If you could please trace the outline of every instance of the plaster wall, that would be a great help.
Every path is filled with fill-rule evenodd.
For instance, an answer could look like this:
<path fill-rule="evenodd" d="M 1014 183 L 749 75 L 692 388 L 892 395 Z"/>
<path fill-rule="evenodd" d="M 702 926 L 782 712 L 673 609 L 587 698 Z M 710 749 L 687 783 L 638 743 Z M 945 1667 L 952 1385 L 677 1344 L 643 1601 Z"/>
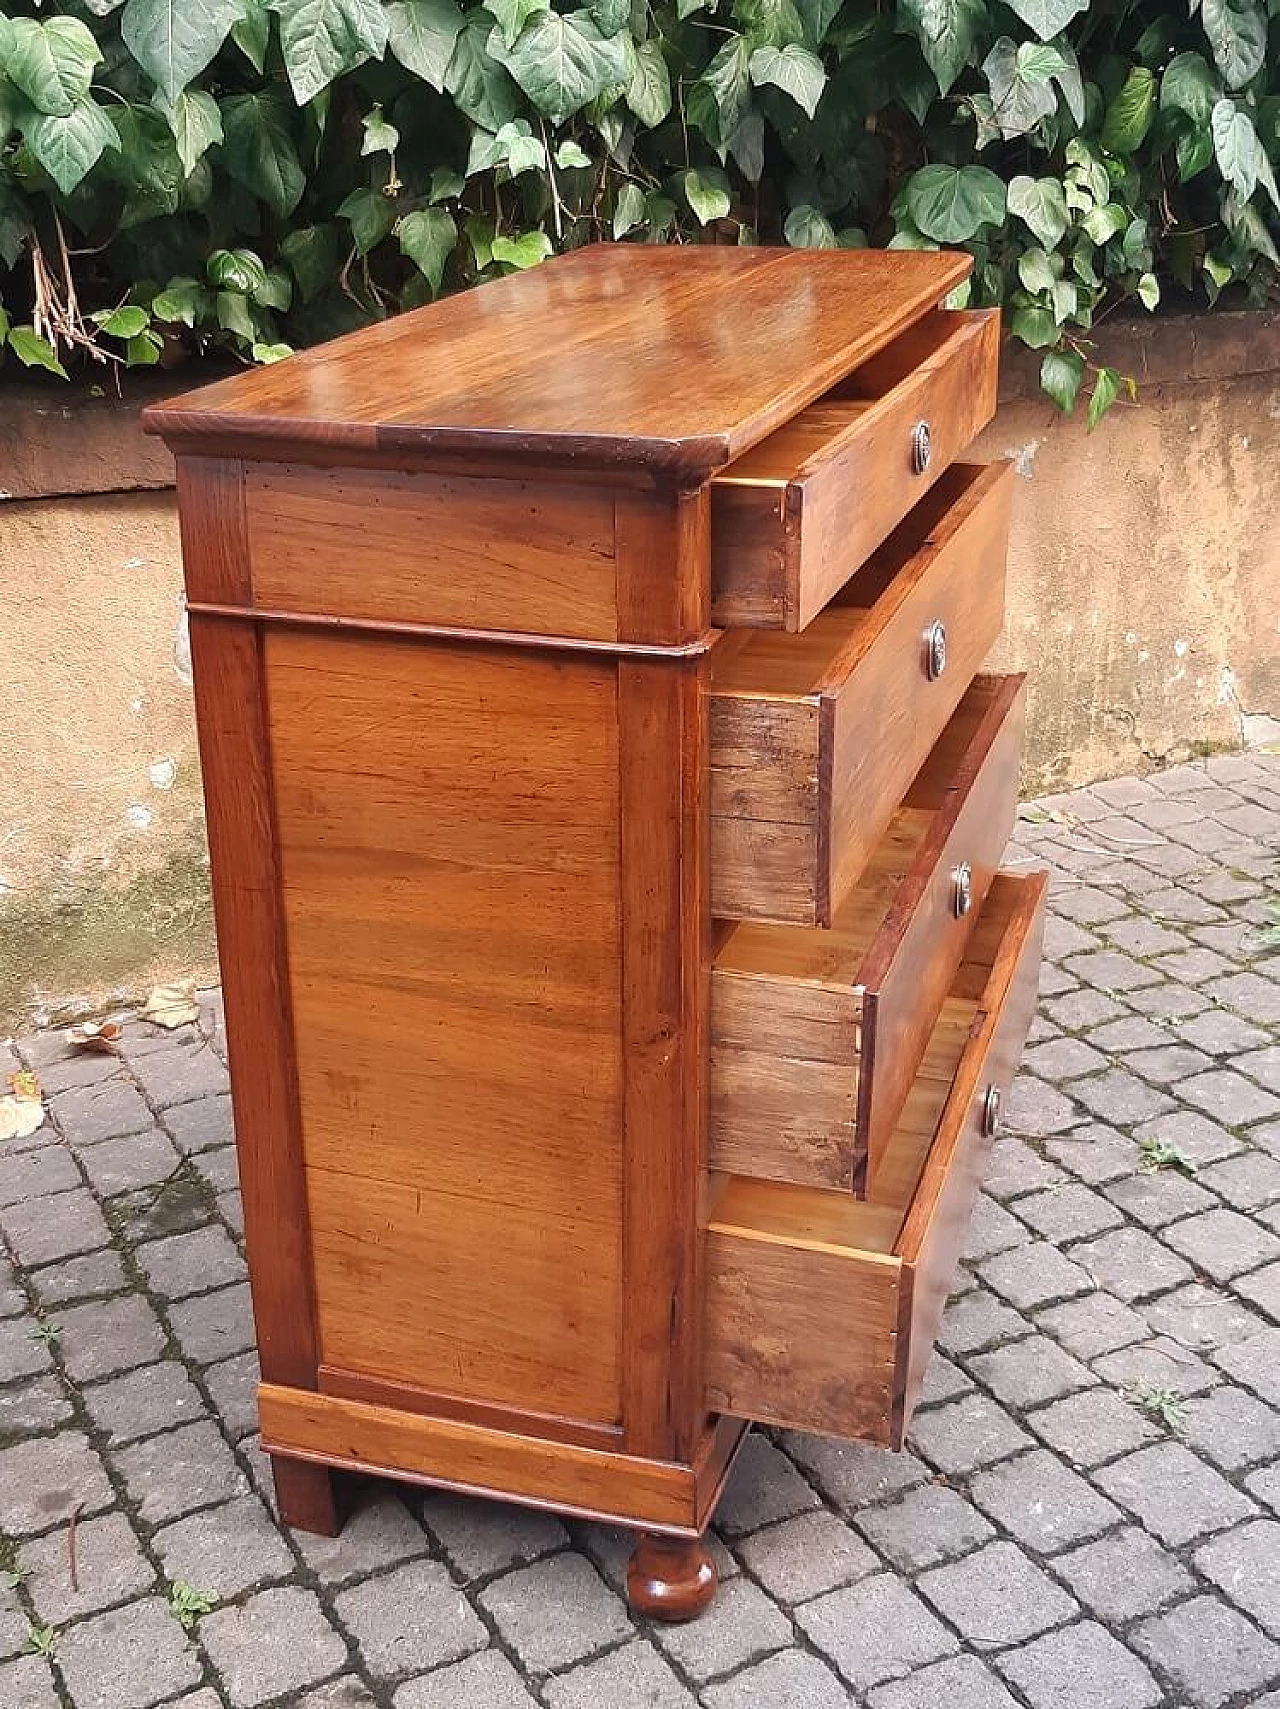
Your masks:
<path fill-rule="evenodd" d="M 164 977 L 216 975 L 189 671 L 181 622 L 181 576 L 170 464 L 136 429 L 136 405 L 7 387 L 0 437 L 0 1030 L 133 997 Z M 1197 325 L 1155 331 L 1099 352 L 1142 383 L 1141 404 L 1118 406 L 1092 436 L 1037 394 L 1032 363 L 1007 365 L 1000 412 L 973 455 L 1011 457 L 1018 465 L 1005 633 L 991 666 L 1031 672 L 1024 787 L 1029 794 L 1154 767 L 1212 748 L 1240 746 L 1251 715 L 1280 715 L 1280 318 L 1217 316 Z"/>

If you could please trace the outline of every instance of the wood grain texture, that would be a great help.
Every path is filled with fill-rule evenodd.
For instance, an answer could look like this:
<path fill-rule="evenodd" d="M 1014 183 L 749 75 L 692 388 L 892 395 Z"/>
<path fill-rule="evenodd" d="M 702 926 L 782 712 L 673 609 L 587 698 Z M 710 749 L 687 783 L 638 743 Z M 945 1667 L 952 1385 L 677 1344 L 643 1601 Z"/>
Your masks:
<path fill-rule="evenodd" d="M 263 1445 L 271 1453 L 552 1509 L 558 1512 L 694 1536 L 703 1526 L 698 1479 L 694 1468 L 457 1422 L 420 1417 L 386 1407 L 264 1383 L 258 1391 Z"/>
<path fill-rule="evenodd" d="M 829 927 L 835 910 L 864 869 L 905 788 L 927 756 L 1001 629 L 1012 474 L 1008 464 L 952 466 L 842 593 L 798 636 L 760 630 L 712 652 L 711 761 L 712 908 L 717 915 Z M 947 629 L 947 665 L 939 679 L 930 682 L 924 670 L 924 633 L 935 620 Z"/>
<path fill-rule="evenodd" d="M 640 492 L 620 487 L 614 493 L 614 542 L 617 573 L 618 636 L 624 642 L 675 645 L 705 636 L 709 625 L 710 494 L 705 488 L 692 492 Z"/>
<path fill-rule="evenodd" d="M 621 1418 L 622 1113 L 616 669 L 607 661 L 272 630 L 265 640 L 303 1135 L 321 1350 L 326 1363 L 470 1399 L 611 1425 Z"/>
<path fill-rule="evenodd" d="M 704 799 L 707 742 L 704 699 L 698 666 L 672 662 L 623 662 L 618 667 L 618 707 L 621 778 L 625 1272 L 629 1282 L 624 1316 L 623 1413 L 626 1445 L 631 1452 L 687 1458 L 701 1424 L 699 1360 L 701 1342 L 699 1204 L 705 1157 L 705 974 L 708 928 Z"/>
<path fill-rule="evenodd" d="M 251 597 L 250 549 L 246 523 L 245 468 L 240 461 L 185 455 L 176 460 L 176 483 L 185 590 L 189 602 L 246 604 Z"/>
<path fill-rule="evenodd" d="M 716 951 L 711 982 L 710 1165 L 735 1174 L 862 1191 L 896 1124 L 1013 823 L 1023 716 L 1022 678 L 979 677 L 973 682 L 828 930 L 746 923 L 725 926 Z M 973 907 L 961 918 L 954 911 L 954 873 L 963 860 L 972 867 Z"/>
<path fill-rule="evenodd" d="M 299 443 L 328 447 L 338 462 L 347 447 L 384 453 L 389 462 L 451 454 L 650 471 L 691 488 L 765 436 L 908 327 L 966 277 L 972 261 L 959 254 L 858 251 L 808 251 L 702 246 L 596 245 L 384 322 L 267 368 L 253 370 L 144 412 L 144 425 L 176 447 L 237 444 L 262 457 L 287 457 Z"/>
<path fill-rule="evenodd" d="M 715 624 L 803 630 L 993 416 L 997 397 L 999 312 L 932 313 L 847 380 L 724 470 L 712 481 L 712 613 Z M 912 430 L 922 421 L 930 427 L 931 453 L 927 469 L 917 470 L 912 463 Z"/>
<path fill-rule="evenodd" d="M 1033 1010 L 1044 880 L 997 876 L 982 914 L 866 1202 L 841 1193 L 733 1177 L 721 1177 L 708 1222 L 707 1401 L 727 1412 L 790 1427 L 900 1446 L 967 1227 L 989 1139 L 982 1138 L 980 1112 L 987 1085 L 1007 1083 Z"/>
<path fill-rule="evenodd" d="M 272 764 L 265 706 L 265 677 L 258 636 L 251 625 L 191 617 L 190 640 L 215 911 L 221 960 L 237 1151 L 260 1365 L 267 1380 L 314 1388 L 318 1354 L 298 1091 L 293 1051 L 290 978 L 280 902 L 280 861 L 273 798 Z M 201 489 L 193 479 L 185 494 L 188 529 L 201 528 Z M 234 559 L 236 544 L 228 534 L 222 550 Z M 210 502 L 220 505 L 216 487 Z M 225 511 L 216 526 L 226 527 Z"/>
<path fill-rule="evenodd" d="M 604 487 L 375 470 L 260 465 L 249 469 L 246 485 L 254 603 L 263 608 L 325 616 L 615 640 L 619 637 L 612 493 Z"/>

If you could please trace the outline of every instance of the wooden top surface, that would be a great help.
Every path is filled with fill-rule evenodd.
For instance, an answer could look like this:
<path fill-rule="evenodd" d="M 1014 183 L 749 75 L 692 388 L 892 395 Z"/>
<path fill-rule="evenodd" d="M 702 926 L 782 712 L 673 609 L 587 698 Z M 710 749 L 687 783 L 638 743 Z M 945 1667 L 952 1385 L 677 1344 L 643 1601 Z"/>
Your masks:
<path fill-rule="evenodd" d="M 756 443 L 894 338 L 967 276 L 971 259 L 965 254 L 599 244 L 354 333 L 270 367 L 250 370 L 148 410 L 143 423 L 178 451 L 221 449 L 251 456 L 304 445 L 370 453 L 513 458 L 593 469 L 633 467 L 693 485 Z"/>

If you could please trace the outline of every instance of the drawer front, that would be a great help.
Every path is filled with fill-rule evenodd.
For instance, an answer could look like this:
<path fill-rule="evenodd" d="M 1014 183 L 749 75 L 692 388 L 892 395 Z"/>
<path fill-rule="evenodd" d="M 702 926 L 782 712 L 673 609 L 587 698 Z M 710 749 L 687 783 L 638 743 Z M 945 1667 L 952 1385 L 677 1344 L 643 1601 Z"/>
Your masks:
<path fill-rule="evenodd" d="M 1008 465 L 956 466 L 945 475 L 902 527 L 802 636 L 757 633 L 730 637 L 713 653 L 711 695 L 711 887 L 713 912 L 723 917 L 828 926 L 842 898 L 856 882 L 911 779 L 918 771 L 1001 630 L 1012 475 Z"/>
<path fill-rule="evenodd" d="M 944 743 L 934 750 L 907 798 L 908 810 L 944 789 L 926 847 L 896 898 L 890 915 L 864 967 L 864 1046 L 857 1123 L 858 1191 L 874 1175 L 923 1054 L 935 1019 L 951 985 L 1014 826 L 1025 715 L 1024 677 L 977 678 L 969 697 L 985 710 L 969 745 L 946 781 L 931 774 Z"/>
<path fill-rule="evenodd" d="M 712 1411 L 899 1448 L 919 1390 L 998 1117 L 1034 1009 L 1045 880 L 1000 874 L 996 880 L 893 1137 L 865 1203 L 831 1192 L 719 1176 L 708 1228 L 706 1268 L 706 1402 Z"/>
<path fill-rule="evenodd" d="M 995 414 L 1000 319 L 996 311 L 954 313 L 938 309 L 822 399 L 739 460 L 712 482 L 712 621 L 721 627 L 805 628 Z"/>
<path fill-rule="evenodd" d="M 748 923 L 725 927 L 712 959 L 709 1156 L 711 1168 L 737 1175 L 864 1193 L 894 1130 L 1013 825 L 1024 714 L 1023 677 L 977 677 L 904 799 L 862 879 L 837 913 L 830 931 Z"/>

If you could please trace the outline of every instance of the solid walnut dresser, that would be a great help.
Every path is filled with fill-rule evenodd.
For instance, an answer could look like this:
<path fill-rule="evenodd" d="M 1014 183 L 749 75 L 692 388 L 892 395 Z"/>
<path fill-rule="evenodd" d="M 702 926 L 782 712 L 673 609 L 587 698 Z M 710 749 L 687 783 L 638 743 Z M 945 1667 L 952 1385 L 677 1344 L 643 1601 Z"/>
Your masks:
<path fill-rule="evenodd" d="M 901 1446 L 1034 1001 L 1044 880 L 997 871 L 1016 810 L 1022 679 L 979 674 L 1001 627 L 1011 471 L 959 460 L 996 404 L 998 317 L 942 307 L 970 264 L 949 254 L 595 246 L 152 409 L 147 422 L 174 450 L 251 1282 L 261 1358 L 260 1418 L 286 1522 L 335 1531 L 344 1471 L 366 1471 L 623 1523 L 641 1533 L 629 1574 L 633 1604 L 662 1618 L 688 1618 L 715 1593 L 715 1570 L 701 1540 L 749 1420 Z"/>

